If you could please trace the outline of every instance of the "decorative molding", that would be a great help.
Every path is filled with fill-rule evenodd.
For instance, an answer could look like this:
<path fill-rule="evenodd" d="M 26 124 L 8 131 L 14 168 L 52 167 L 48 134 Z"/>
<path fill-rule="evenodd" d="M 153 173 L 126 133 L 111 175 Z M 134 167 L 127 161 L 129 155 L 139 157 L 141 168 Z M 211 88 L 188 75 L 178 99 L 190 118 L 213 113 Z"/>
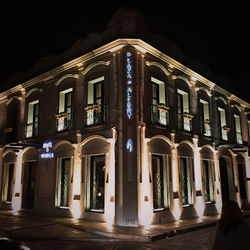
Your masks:
<path fill-rule="evenodd" d="M 203 87 L 196 87 L 196 89 L 195 87 L 196 91 L 205 91 L 208 96 L 211 97 L 212 95 L 211 90 L 209 90 Z"/>
<path fill-rule="evenodd" d="M 164 74 L 168 76 L 172 73 L 167 70 L 169 69 L 167 69 L 161 64 L 157 62 L 152 62 L 146 61 L 146 65 L 150 67 L 153 66 L 160 68 L 164 73 Z"/>
<path fill-rule="evenodd" d="M 16 99 L 20 101 L 22 100 L 22 97 L 14 96 L 12 97 L 9 99 L 8 98 L 7 105 L 9 105 L 12 101 L 12 100 Z"/>
<path fill-rule="evenodd" d="M 64 75 L 58 79 L 55 83 L 55 86 L 57 86 L 64 80 L 68 78 L 73 78 L 77 79 L 79 77 L 78 74 L 66 74 Z"/>
<path fill-rule="evenodd" d="M 95 67 L 103 65 L 105 66 L 109 66 L 110 65 L 110 61 L 98 61 L 94 63 L 89 65 L 86 69 L 82 71 L 83 76 L 84 75 L 88 73 L 89 71 Z"/>
<path fill-rule="evenodd" d="M 182 75 L 176 75 L 172 77 L 172 79 L 177 80 L 178 79 L 182 80 L 186 82 L 190 88 L 194 85 L 193 83 L 188 80 L 189 79 Z"/>
<path fill-rule="evenodd" d="M 42 88 L 38 89 L 40 88 L 33 88 L 31 89 L 27 92 L 25 96 L 26 98 L 30 96 L 32 93 L 37 91 L 41 92 L 44 90 Z"/>
<path fill-rule="evenodd" d="M 226 106 L 228 103 L 227 101 L 224 97 L 220 96 L 219 97 L 215 97 L 215 100 L 222 100 Z"/>

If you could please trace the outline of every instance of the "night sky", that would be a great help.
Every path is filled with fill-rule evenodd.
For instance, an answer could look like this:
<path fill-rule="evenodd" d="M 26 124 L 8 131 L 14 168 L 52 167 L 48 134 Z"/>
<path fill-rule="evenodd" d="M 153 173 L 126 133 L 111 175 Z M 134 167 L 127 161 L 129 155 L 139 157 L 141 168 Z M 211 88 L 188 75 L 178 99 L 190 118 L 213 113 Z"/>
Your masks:
<path fill-rule="evenodd" d="M 225 5 L 216 3 L 201 1 L 200 5 L 190 4 L 185 5 L 181 2 L 174 3 L 166 1 L 117 1 L 113 2 L 109 1 L 92 1 L 86 6 L 86 1 L 73 1 L 52 3 L 33 1 L 33 4 L 18 1 L 8 3 L 1 7 L 0 23 L 1 27 L 0 52 L 1 58 L 1 72 L 0 89 L 5 87 L 4 84 L 10 75 L 17 74 L 18 71 L 28 71 L 33 65 L 46 56 L 59 54 L 70 48 L 75 41 L 81 36 L 86 37 L 90 32 L 104 32 L 112 16 L 121 6 L 134 6 L 142 13 L 151 32 L 163 34 L 169 39 L 174 41 L 184 55 L 202 66 L 206 65 L 213 74 L 225 80 L 223 87 L 229 91 L 250 102 L 250 88 L 249 71 L 250 45 L 248 7 L 243 5 L 237 6 L 229 3 Z M 167 3 L 163 7 L 162 2 Z"/>

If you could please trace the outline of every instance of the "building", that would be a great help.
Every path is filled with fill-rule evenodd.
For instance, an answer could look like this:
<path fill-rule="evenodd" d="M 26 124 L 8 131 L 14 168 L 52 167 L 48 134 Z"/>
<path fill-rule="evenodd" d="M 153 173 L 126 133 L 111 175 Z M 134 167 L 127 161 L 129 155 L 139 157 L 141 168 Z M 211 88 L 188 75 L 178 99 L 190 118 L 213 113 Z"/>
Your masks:
<path fill-rule="evenodd" d="M 131 34 L 131 38 L 118 38 L 108 42 L 77 57 L 0 93 L 0 180 L 1 208 L 51 215 L 56 215 L 108 222 L 124 226 L 136 226 L 217 214 L 221 211 L 222 201 L 230 199 L 236 200 L 242 209 L 248 209 L 250 202 L 250 168 L 249 147 L 250 125 L 250 104 L 212 82 L 141 39 L 134 36 L 136 26 L 114 22 L 113 30 L 119 30 L 119 26 L 125 34 Z M 132 18 L 136 14 L 128 12 Z"/>

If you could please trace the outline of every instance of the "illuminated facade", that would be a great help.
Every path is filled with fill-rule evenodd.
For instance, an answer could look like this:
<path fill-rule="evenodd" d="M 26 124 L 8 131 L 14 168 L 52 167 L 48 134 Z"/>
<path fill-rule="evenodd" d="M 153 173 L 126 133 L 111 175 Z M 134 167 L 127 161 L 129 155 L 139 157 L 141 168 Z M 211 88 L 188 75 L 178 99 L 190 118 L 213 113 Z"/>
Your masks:
<path fill-rule="evenodd" d="M 137 226 L 218 214 L 223 200 L 235 199 L 244 210 L 250 207 L 250 160 L 249 156 L 250 104 L 237 97 L 161 52 L 140 39 L 117 39 L 56 68 L 0 93 L 0 183 L 1 207 L 7 209 L 30 211 L 38 213 L 102 221 L 125 226 Z"/>

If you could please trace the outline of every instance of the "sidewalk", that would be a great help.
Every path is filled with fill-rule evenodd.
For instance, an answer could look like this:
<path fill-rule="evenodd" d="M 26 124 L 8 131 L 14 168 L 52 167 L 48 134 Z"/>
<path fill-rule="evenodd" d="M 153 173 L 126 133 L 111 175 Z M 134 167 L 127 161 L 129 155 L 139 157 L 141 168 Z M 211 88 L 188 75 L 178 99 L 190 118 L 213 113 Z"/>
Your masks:
<path fill-rule="evenodd" d="M 10 216 L 17 219 L 23 219 L 27 225 L 31 220 L 35 228 L 37 224 L 37 228 L 50 225 L 57 225 L 57 227 L 67 227 L 67 234 L 62 234 L 63 228 L 61 231 L 57 229 L 53 231 L 53 234 L 45 230 L 39 230 L 39 234 L 35 236 L 39 235 L 40 239 L 48 237 L 53 237 L 53 239 L 62 240 L 76 240 L 80 241 L 92 238 L 112 239 L 142 242 L 150 242 L 159 239 L 172 236 L 183 233 L 196 230 L 210 226 L 215 226 L 220 216 L 212 216 L 193 219 L 185 220 L 180 220 L 175 222 L 164 224 L 156 224 L 145 227 L 124 227 L 112 225 L 108 225 L 107 223 L 90 221 L 79 219 L 78 221 L 71 218 L 60 217 L 44 216 L 20 212 L 15 216 L 12 211 L 4 210 L 0 210 L 0 215 L 5 216 Z M 250 217 L 250 211 L 247 211 L 243 216 Z M 32 238 L 32 232 L 28 231 L 28 237 Z M 23 231 L 23 234 L 19 237 L 24 236 L 25 227 Z M 18 230 L 14 228 L 13 231 Z M 32 226 L 28 227 L 29 230 Z M 26 218 L 27 223 L 25 221 Z"/>

